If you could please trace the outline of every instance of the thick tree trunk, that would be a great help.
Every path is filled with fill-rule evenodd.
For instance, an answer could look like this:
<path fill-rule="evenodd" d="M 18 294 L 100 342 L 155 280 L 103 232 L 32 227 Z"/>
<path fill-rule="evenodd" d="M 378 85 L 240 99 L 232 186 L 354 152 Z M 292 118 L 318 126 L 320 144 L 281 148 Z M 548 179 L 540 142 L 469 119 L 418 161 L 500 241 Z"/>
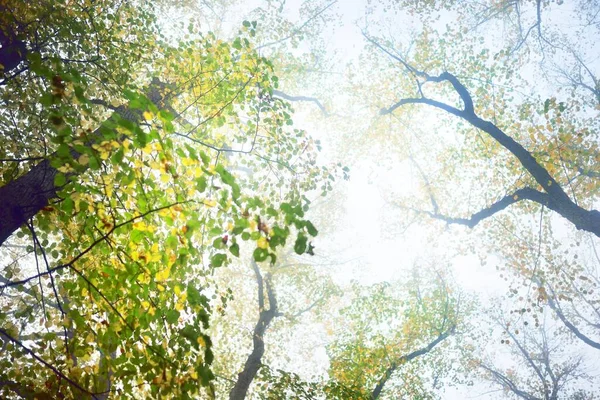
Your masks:
<path fill-rule="evenodd" d="M 8 26 L 2 26 L 0 29 L 0 64 L 3 66 L 1 71 L 5 75 L 9 75 L 17 66 L 26 60 L 27 53 L 28 51 L 26 45 L 22 40 L 18 39 L 15 31 Z M 9 13 L 5 6 L 0 5 L 0 13 Z"/>
<path fill-rule="evenodd" d="M 273 318 L 275 313 L 271 310 L 261 312 L 259 320 L 255 327 L 253 335 L 253 348 L 245 363 L 243 371 L 238 374 L 238 378 L 230 394 L 229 399 L 232 400 L 241 400 L 245 399 L 250 385 L 257 373 L 261 365 L 261 360 L 264 354 L 265 348 L 263 337 L 268 326 Z"/>
<path fill-rule="evenodd" d="M 28 220 L 37 214 L 41 209 L 49 204 L 49 200 L 56 197 L 56 188 L 54 184 L 54 179 L 58 171 L 51 166 L 49 160 L 44 160 L 32 168 L 29 172 L 15 180 L 0 188 L 0 245 L 14 232 Z"/>
<path fill-rule="evenodd" d="M 57 155 L 52 154 L 45 160 L 34 166 L 30 171 L 0 188 L 0 247 L 7 238 L 41 210 L 49 204 L 50 200 L 56 198 L 56 193 L 60 188 L 55 186 L 54 179 L 58 171 L 50 165 L 50 160 Z M 150 85 L 147 96 L 157 106 L 161 105 L 162 99 L 161 90 L 166 85 L 155 78 Z M 141 112 L 121 106 L 115 110 L 113 115 L 118 114 L 120 118 L 126 119 L 137 124 L 141 117 Z M 96 129 L 92 134 L 88 147 L 97 141 L 103 140 L 101 129 Z M 71 149 L 71 156 L 76 159 L 80 154 Z"/>

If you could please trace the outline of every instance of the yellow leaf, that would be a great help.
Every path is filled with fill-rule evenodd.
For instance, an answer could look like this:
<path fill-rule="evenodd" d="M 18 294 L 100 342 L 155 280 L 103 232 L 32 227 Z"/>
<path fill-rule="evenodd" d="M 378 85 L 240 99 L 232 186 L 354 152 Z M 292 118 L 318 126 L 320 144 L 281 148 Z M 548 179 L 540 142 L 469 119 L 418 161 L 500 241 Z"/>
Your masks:
<path fill-rule="evenodd" d="M 152 120 L 153 118 L 153 114 L 147 111 L 146 110 L 143 114 L 144 118 L 147 120 Z"/>
<path fill-rule="evenodd" d="M 85 154 L 83 154 L 79 156 L 78 161 L 79 164 L 84 166 L 88 164 L 89 162 L 89 155 Z"/>
<path fill-rule="evenodd" d="M 217 202 L 214 200 L 204 200 L 204 202 L 203 202 L 206 206 L 211 207 L 212 207 L 216 206 Z"/>
<path fill-rule="evenodd" d="M 157 273 L 155 277 L 155 281 L 158 282 L 163 282 L 167 280 L 170 274 L 170 267 L 167 268 Z"/>
<path fill-rule="evenodd" d="M 249 227 L 251 231 L 255 231 L 257 227 L 257 222 L 255 220 L 251 220 L 250 222 L 249 220 Z"/>
<path fill-rule="evenodd" d="M 257 245 L 259 248 L 266 249 L 270 246 L 269 245 L 267 239 L 264 237 L 260 237 L 257 242 Z"/>

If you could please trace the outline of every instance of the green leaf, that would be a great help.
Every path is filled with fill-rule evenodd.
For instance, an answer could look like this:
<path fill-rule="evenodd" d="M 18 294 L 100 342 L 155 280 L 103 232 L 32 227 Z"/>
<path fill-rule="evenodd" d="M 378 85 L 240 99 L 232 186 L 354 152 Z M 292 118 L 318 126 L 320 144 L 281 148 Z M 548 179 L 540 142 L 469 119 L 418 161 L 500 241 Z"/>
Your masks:
<path fill-rule="evenodd" d="M 242 45 L 240 39 L 241 38 L 236 38 L 233 43 L 232 46 L 233 48 L 237 50 L 241 50 L 242 49 Z"/>
<path fill-rule="evenodd" d="M 148 142 L 148 137 L 147 133 L 138 127 L 136 126 L 137 129 L 133 129 L 135 132 L 134 145 L 139 148 L 142 148 L 146 146 Z"/>
<path fill-rule="evenodd" d="M 166 321 L 170 324 L 174 324 L 179 321 L 178 320 L 180 315 L 179 311 L 171 309 L 172 310 L 167 310 L 167 312 L 165 314 Z"/>
<path fill-rule="evenodd" d="M 207 187 L 207 180 L 205 176 L 200 176 L 200 177 L 196 179 L 196 189 L 201 193 L 205 191 Z"/>
<path fill-rule="evenodd" d="M 310 221 L 305 221 L 305 226 L 309 234 L 314 237 L 317 236 L 318 232 L 318 231 Z"/>
<path fill-rule="evenodd" d="M 194 306 L 199 305 L 204 306 L 207 304 L 208 300 L 205 296 L 200 293 L 194 286 L 188 285 L 186 290 L 187 294 L 188 303 L 192 306 Z"/>
<path fill-rule="evenodd" d="M 100 163 L 98 159 L 95 155 L 94 155 L 89 158 L 89 164 L 90 169 L 95 170 L 101 169 L 100 168 Z"/>
<path fill-rule="evenodd" d="M 124 153 L 123 148 L 121 148 L 113 154 L 111 158 L 113 164 L 120 164 L 124 157 Z"/>
<path fill-rule="evenodd" d="M 64 143 L 60 144 L 57 150 L 57 154 L 60 158 L 67 159 L 71 158 L 70 149 L 68 145 Z"/>
<path fill-rule="evenodd" d="M 255 261 L 260 262 L 265 261 L 267 258 L 269 254 L 268 250 L 266 249 L 260 248 L 256 248 L 253 253 L 253 257 Z"/>
<path fill-rule="evenodd" d="M 54 178 L 54 184 L 56 187 L 60 187 L 66 184 L 66 177 L 62 172 L 61 174 L 60 172 L 56 174 Z"/>
<path fill-rule="evenodd" d="M 307 244 L 307 237 L 301 234 L 299 234 L 294 245 L 294 250 L 296 253 L 300 255 L 305 253 L 306 252 Z"/>
<path fill-rule="evenodd" d="M 187 339 L 188 339 L 194 348 L 198 349 L 199 345 L 197 340 L 200 335 L 198 331 L 193 326 L 188 324 L 181 331 L 181 335 Z"/>
<path fill-rule="evenodd" d="M 240 195 L 240 189 L 239 185 L 235 181 L 235 177 L 221 165 L 218 165 L 216 168 L 217 173 L 219 174 L 223 182 L 228 185 L 232 188 L 232 196 L 234 200 L 238 199 Z"/>
<path fill-rule="evenodd" d="M 135 229 L 131 232 L 130 237 L 130 241 L 136 244 L 142 243 L 141 242 L 144 237 L 145 237 L 145 233 L 142 231 Z"/>
<path fill-rule="evenodd" d="M 240 251 L 239 246 L 237 243 L 233 243 L 230 247 L 229 249 L 232 254 L 237 257 L 239 257 Z"/>
<path fill-rule="evenodd" d="M 227 259 L 227 255 L 222 253 L 217 253 L 211 257 L 211 266 L 215 267 L 216 268 L 221 267 L 223 264 Z"/>
<path fill-rule="evenodd" d="M 176 236 L 174 235 L 169 235 L 166 240 L 165 242 L 165 246 L 168 248 L 173 249 L 177 248 L 178 244 L 178 240 Z"/>
<path fill-rule="evenodd" d="M 204 165 L 204 166 L 208 167 L 210 165 L 210 161 L 211 159 L 205 152 L 201 151 L 200 152 L 200 157 Z"/>
<path fill-rule="evenodd" d="M 69 197 L 65 198 L 62 205 L 62 209 L 68 214 L 70 214 L 73 210 L 74 204 L 73 200 Z"/>

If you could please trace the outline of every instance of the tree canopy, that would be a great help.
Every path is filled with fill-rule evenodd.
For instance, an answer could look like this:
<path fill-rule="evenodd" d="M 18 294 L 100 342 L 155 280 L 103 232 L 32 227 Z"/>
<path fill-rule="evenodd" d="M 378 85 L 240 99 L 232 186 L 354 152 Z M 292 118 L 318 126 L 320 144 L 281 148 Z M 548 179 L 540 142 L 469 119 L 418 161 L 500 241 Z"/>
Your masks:
<path fill-rule="evenodd" d="M 244 2 L 229 0 L 170 2 L 44 0 L 33 3 L 8 1 L 0 5 L 0 394 L 3 398 L 346 399 L 455 399 L 472 390 L 490 398 L 555 399 L 593 399 L 600 388 L 595 354 L 600 348 L 600 313 L 598 308 L 600 213 L 598 202 L 600 107 L 598 68 L 599 4 L 582 0 L 571 5 L 549 1 L 367 1 L 355 4 L 323 0 Z M 354 189 L 361 176 L 368 176 L 369 185 Z M 352 206 L 358 204 L 359 215 L 350 217 Z"/>

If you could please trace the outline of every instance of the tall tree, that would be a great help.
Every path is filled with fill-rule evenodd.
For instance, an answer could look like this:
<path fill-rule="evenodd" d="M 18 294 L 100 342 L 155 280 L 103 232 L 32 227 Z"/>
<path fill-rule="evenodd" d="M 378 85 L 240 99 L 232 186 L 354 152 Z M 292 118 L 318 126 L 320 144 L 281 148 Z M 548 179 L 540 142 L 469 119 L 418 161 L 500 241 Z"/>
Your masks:
<path fill-rule="evenodd" d="M 335 382 L 356 392 L 358 398 L 376 399 L 383 395 L 394 397 L 415 397 L 430 398 L 435 391 L 435 382 L 442 379 L 444 364 L 452 359 L 451 352 L 442 351 L 438 347 L 446 347 L 448 339 L 460 329 L 459 325 L 466 316 L 468 307 L 461 303 L 460 296 L 453 291 L 441 275 L 429 281 L 417 275 L 401 286 L 384 283 L 366 287 L 354 286 L 354 299 L 349 306 L 341 310 L 335 340 L 329 347 L 331 361 L 330 374 Z"/>
<path fill-rule="evenodd" d="M 573 354 L 571 350 L 566 350 L 566 345 L 569 341 L 564 329 L 551 327 L 552 323 L 544 318 L 543 324 L 536 328 L 525 326 L 520 327 L 514 326 L 502 319 L 496 319 L 497 326 L 503 331 L 502 345 L 509 348 L 510 356 L 509 362 L 495 362 L 489 357 L 478 363 L 484 377 L 498 387 L 511 398 L 553 400 L 565 398 L 572 399 L 592 399 L 596 398 L 593 379 L 584 368 L 583 355 Z"/>
<path fill-rule="evenodd" d="M 307 205 L 299 194 L 316 187 L 328 173 L 315 163 L 316 143 L 302 131 L 287 127 L 292 124 L 290 105 L 272 97 L 274 77 L 271 62 L 255 53 L 251 42 L 256 23 L 244 22 L 237 37 L 226 43 L 211 34 L 200 34 L 196 25 L 189 24 L 190 37 L 171 47 L 157 32 L 151 7 L 138 7 L 125 3 L 107 1 L 93 5 L 72 2 L 31 5 L 16 2 L 4 6 L 2 31 L 11 38 L 6 43 L 16 49 L 9 57 L 20 57 L 4 67 L 3 98 L 7 106 L 0 114 L 4 144 L 2 148 L 3 185 L 0 189 L 1 238 L 4 245 L 30 241 L 24 257 L 2 267 L 2 312 L 0 316 L 2 343 L 2 395 L 11 396 L 23 393 L 54 397 L 160 396 L 185 398 L 196 395 L 214 378 L 210 368 L 214 357 L 208 331 L 212 307 L 204 292 L 209 290 L 211 271 L 239 255 L 241 241 L 251 241 L 255 261 L 276 260 L 275 250 L 297 232 L 294 250 L 300 254 L 311 250 L 309 238 L 318 232 L 303 216 Z M 235 169 L 252 168 L 252 177 L 234 176 Z M 20 225 L 27 239 L 8 238 Z"/>

